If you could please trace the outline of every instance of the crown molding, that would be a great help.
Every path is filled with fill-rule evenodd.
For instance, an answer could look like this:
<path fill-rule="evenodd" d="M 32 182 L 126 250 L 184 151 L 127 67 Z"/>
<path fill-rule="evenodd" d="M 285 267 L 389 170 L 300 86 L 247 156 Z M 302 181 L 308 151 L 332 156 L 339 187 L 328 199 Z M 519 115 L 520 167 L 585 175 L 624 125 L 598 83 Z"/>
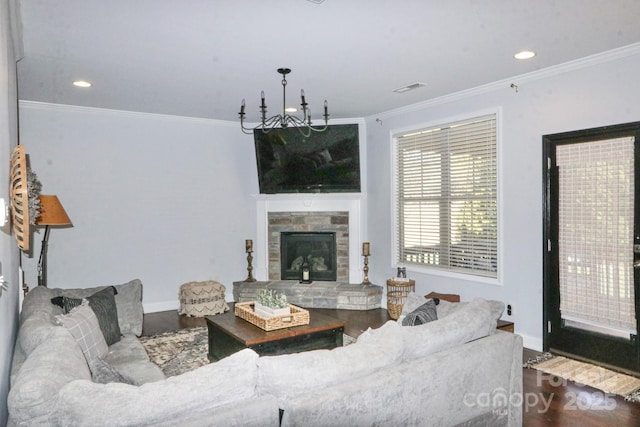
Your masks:
<path fill-rule="evenodd" d="M 206 124 L 213 124 L 217 126 L 228 127 L 237 127 L 239 123 L 230 121 L 202 118 L 162 114 L 102 108 L 81 106 L 34 101 L 20 100 L 19 107 L 25 109 L 64 112 L 82 113 L 117 116 L 130 118 L 160 120 L 165 121 L 175 121 Z"/>
<path fill-rule="evenodd" d="M 367 120 L 383 119 L 417 111 L 427 108 L 436 106 L 502 89 L 509 88 L 511 84 L 517 81 L 519 85 L 525 83 L 544 79 L 556 76 L 573 71 L 582 69 L 640 54 L 640 43 L 636 43 L 597 54 L 596 54 L 554 66 L 515 76 L 472 88 L 428 100 L 369 116 Z"/>

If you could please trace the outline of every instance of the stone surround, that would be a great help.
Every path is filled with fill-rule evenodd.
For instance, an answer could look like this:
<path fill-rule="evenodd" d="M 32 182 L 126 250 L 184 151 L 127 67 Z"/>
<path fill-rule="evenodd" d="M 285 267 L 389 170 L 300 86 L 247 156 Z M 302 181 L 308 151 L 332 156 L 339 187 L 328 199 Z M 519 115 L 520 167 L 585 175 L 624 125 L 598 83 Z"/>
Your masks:
<path fill-rule="evenodd" d="M 326 212 L 268 212 L 268 280 L 281 280 L 281 259 L 280 246 L 281 232 L 285 231 L 302 232 L 336 232 L 336 280 L 349 282 L 349 216 L 348 212 L 330 211 Z"/>
<path fill-rule="evenodd" d="M 341 249 L 346 256 L 344 268 L 348 269 L 347 277 L 338 276 L 337 281 L 347 283 L 361 283 L 363 276 L 363 259 L 361 253 L 362 243 L 364 239 L 365 220 L 366 216 L 362 211 L 361 206 L 364 194 L 358 193 L 343 193 L 297 194 L 256 195 L 256 215 L 257 221 L 254 248 L 254 277 L 259 280 L 283 280 L 270 274 L 270 270 L 279 269 L 278 261 L 272 265 L 274 256 L 279 258 L 279 251 L 276 256 L 273 245 L 278 243 L 270 237 L 275 230 L 269 230 L 269 216 L 275 213 L 284 214 L 288 216 L 293 213 L 310 213 L 314 216 L 322 214 L 326 217 L 338 212 L 346 213 L 346 218 L 341 220 L 344 224 L 333 224 L 348 227 L 348 232 L 342 236 L 346 240 Z M 338 230 L 317 230 L 321 231 L 336 231 L 338 237 Z"/>
<path fill-rule="evenodd" d="M 279 281 L 233 282 L 233 294 L 235 302 L 244 302 L 255 301 L 257 292 L 262 289 L 274 289 L 286 295 L 289 303 L 300 307 L 357 310 L 367 310 L 380 308 L 383 290 L 381 286 L 373 285 L 350 284 L 330 281 L 315 281 L 309 284 L 305 284 L 289 280 Z"/>

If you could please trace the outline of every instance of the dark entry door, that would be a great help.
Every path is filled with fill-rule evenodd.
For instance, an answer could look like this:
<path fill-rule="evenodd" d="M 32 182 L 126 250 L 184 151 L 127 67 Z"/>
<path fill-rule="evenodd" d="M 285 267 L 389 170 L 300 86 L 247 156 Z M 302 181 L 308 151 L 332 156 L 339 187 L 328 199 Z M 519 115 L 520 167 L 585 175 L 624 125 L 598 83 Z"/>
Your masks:
<path fill-rule="evenodd" d="M 640 122 L 544 136 L 544 306 L 544 349 L 549 351 L 634 371 L 640 371 L 640 350 L 638 340 L 638 288 L 640 269 L 640 230 L 637 224 L 640 212 L 637 194 L 640 189 L 639 170 Z"/>

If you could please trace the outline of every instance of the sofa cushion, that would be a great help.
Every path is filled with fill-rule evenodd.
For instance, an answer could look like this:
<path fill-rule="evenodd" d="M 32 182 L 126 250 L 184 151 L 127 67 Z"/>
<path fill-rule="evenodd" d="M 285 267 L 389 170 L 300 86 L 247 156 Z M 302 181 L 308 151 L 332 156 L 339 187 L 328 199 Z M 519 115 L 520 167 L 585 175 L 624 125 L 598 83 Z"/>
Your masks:
<path fill-rule="evenodd" d="M 122 334 L 132 334 L 138 336 L 142 334 L 143 315 L 142 296 L 142 284 L 140 280 L 135 279 L 129 282 L 115 286 L 119 293 L 115 297 L 118 314 L 118 320 Z"/>
<path fill-rule="evenodd" d="M 468 302 L 453 303 L 445 301 L 441 301 L 437 308 L 437 312 L 439 317 L 445 317 L 458 310 L 468 304 Z M 505 304 L 501 301 L 495 300 L 487 300 L 490 307 L 493 326 L 493 330 L 496 328 L 498 319 L 502 316 L 505 308 Z"/>
<path fill-rule="evenodd" d="M 260 395 L 271 394 L 275 396 L 282 402 L 293 396 L 306 393 L 311 390 L 316 390 L 330 385 L 352 380 L 374 373 L 398 361 L 402 354 L 402 338 L 399 332 L 401 328 L 396 322 L 390 321 L 380 328 L 364 332 L 354 344 L 329 350 L 317 350 L 274 356 L 262 356 L 258 362 L 258 383 L 257 388 Z"/>
<path fill-rule="evenodd" d="M 58 401 L 58 393 L 63 386 L 74 380 L 81 379 L 91 380 L 91 375 L 85 357 L 71 334 L 66 328 L 55 325 L 47 339 L 34 349 L 22 365 L 19 372 L 11 386 L 8 398 L 8 406 L 12 422 L 19 425 L 50 425 L 52 415 Z"/>
<path fill-rule="evenodd" d="M 138 278 L 132 281 L 114 286 L 117 292 L 114 297 L 117 309 L 117 314 L 119 327 L 122 334 L 133 334 L 140 337 L 142 330 L 143 317 L 142 296 L 142 283 Z M 49 300 L 56 296 L 65 296 L 71 298 L 86 298 L 110 286 L 100 286 L 89 288 L 63 289 L 57 288 L 47 289 L 46 293 Z M 32 290 L 28 295 L 35 291 Z"/>
<path fill-rule="evenodd" d="M 113 285 L 99 291 L 87 297 L 89 305 L 96 315 L 102 332 L 108 345 L 111 345 L 119 341 L 121 337 L 121 333 L 118 322 L 117 310 L 114 296 L 118 293 Z M 82 303 L 83 299 L 64 296 L 51 298 L 52 303 L 61 306 L 66 313 L 70 312 L 73 308 L 78 306 Z"/>
<path fill-rule="evenodd" d="M 110 347 L 109 352 L 104 358 L 105 362 L 111 366 L 124 376 L 133 380 L 136 385 L 141 385 L 148 382 L 158 381 L 166 378 L 163 372 L 158 366 L 151 362 L 147 353 L 140 340 L 133 335 L 125 335 L 121 340 Z"/>
<path fill-rule="evenodd" d="M 102 358 L 98 357 L 90 362 L 89 367 L 91 372 L 92 380 L 97 383 L 105 384 L 113 382 L 118 382 L 128 384 L 135 384 L 134 380 L 123 375 L 110 365 Z"/>
<path fill-rule="evenodd" d="M 220 407 L 227 404 L 253 398 L 255 394 L 258 355 L 253 350 L 244 349 L 218 362 L 206 365 L 192 371 L 157 382 L 147 383 L 141 386 L 133 386 L 119 383 L 99 384 L 88 381 L 75 381 L 65 386 L 60 392 L 57 412 L 54 417 L 59 425 L 104 425 L 106 419 L 111 426 L 124 426 L 153 425 L 160 422 L 169 423 L 175 419 L 175 425 L 180 425 L 179 420 L 194 412 Z"/>
<path fill-rule="evenodd" d="M 48 337 L 56 326 L 52 321 L 49 313 L 45 312 L 38 313 L 34 313 L 23 321 L 18 332 L 18 336 L 17 341 L 27 356 L 43 341 Z M 62 314 L 61 310 L 58 314 Z"/>
<path fill-rule="evenodd" d="M 108 353 L 108 348 L 94 312 L 89 306 L 85 299 L 81 305 L 74 308 L 67 314 L 56 316 L 56 320 L 72 334 L 83 353 L 89 365 L 97 358 L 102 357 Z"/>
<path fill-rule="evenodd" d="M 404 361 L 421 357 L 489 335 L 495 328 L 495 322 L 492 317 L 490 304 L 486 300 L 480 299 L 474 299 L 446 317 L 418 326 L 401 328 L 404 341 Z"/>
<path fill-rule="evenodd" d="M 437 320 L 436 302 L 432 299 L 429 300 L 405 316 L 402 322 L 402 326 L 414 326 L 430 322 L 431 321 Z"/>

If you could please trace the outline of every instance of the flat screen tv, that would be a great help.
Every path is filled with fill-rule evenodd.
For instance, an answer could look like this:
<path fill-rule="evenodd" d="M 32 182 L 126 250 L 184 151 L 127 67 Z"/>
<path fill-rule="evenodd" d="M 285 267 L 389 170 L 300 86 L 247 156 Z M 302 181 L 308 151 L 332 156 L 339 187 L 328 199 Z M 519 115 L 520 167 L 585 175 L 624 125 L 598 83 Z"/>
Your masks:
<path fill-rule="evenodd" d="M 260 193 L 265 194 L 290 193 L 314 193 L 361 192 L 358 124 L 345 124 L 343 125 L 331 125 L 323 132 L 313 132 L 309 137 L 305 137 L 295 128 L 277 128 L 265 133 L 258 129 L 254 130 L 254 136 Z"/>

